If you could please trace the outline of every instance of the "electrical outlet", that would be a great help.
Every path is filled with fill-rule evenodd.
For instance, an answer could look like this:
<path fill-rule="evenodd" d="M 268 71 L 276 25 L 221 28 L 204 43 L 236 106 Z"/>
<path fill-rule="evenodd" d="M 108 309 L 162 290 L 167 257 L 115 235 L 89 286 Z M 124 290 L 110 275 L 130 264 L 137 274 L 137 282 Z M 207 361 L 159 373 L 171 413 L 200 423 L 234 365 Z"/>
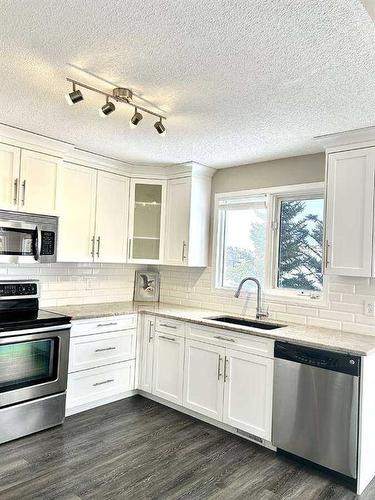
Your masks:
<path fill-rule="evenodd" d="M 365 315 L 370 316 L 375 316 L 375 303 L 374 301 L 366 300 L 365 303 Z"/>

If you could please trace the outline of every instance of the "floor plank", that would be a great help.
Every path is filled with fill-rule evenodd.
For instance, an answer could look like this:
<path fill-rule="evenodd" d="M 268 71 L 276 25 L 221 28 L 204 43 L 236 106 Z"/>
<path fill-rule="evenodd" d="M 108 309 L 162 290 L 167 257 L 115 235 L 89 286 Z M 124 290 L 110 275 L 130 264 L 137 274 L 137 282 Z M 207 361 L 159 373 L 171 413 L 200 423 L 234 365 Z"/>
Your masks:
<path fill-rule="evenodd" d="M 299 463 L 171 409 L 138 396 L 68 417 L 64 425 L 2 445 L 0 457 L 0 500 L 38 499 L 49 500 L 73 500 L 152 499 L 175 500 L 179 499 L 210 500 L 255 499 L 260 500 L 352 500 L 358 497 L 338 481 L 325 473 Z M 360 498 L 366 500 L 375 499 L 375 481 Z"/>

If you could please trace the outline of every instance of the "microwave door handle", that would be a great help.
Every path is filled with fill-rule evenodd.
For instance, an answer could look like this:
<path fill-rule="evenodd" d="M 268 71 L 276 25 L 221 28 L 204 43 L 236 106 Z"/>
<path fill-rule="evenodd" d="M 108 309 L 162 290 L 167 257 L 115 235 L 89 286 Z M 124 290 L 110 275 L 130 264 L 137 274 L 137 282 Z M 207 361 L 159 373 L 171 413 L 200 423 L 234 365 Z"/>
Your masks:
<path fill-rule="evenodd" d="M 35 247 L 35 253 L 34 257 L 36 261 L 39 261 L 40 256 L 41 252 L 41 243 L 42 245 L 41 236 L 41 231 L 39 227 L 37 225 L 35 229 L 37 234 L 36 236 Z"/>

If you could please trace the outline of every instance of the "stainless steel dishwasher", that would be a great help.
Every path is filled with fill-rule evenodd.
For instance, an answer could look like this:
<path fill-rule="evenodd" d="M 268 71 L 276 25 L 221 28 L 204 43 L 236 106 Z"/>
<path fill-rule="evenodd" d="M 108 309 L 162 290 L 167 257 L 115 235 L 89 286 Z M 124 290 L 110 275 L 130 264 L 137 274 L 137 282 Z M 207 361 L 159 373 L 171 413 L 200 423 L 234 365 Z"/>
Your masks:
<path fill-rule="evenodd" d="M 360 357 L 294 345 L 282 342 L 275 342 L 274 400 L 273 419 L 273 443 L 278 448 L 355 479 L 357 475 L 357 446 L 360 368 Z"/>

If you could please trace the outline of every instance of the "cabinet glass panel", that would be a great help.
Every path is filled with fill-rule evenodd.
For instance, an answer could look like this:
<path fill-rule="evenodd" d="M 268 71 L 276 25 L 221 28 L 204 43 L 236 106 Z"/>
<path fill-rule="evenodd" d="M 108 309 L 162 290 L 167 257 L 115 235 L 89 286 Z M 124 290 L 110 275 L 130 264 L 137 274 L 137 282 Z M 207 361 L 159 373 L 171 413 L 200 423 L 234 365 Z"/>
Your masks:
<path fill-rule="evenodd" d="M 135 189 L 134 223 L 133 238 L 133 248 L 132 255 L 133 259 L 142 259 L 159 260 L 160 237 L 161 215 L 162 185 L 142 184 L 136 184 Z"/>

